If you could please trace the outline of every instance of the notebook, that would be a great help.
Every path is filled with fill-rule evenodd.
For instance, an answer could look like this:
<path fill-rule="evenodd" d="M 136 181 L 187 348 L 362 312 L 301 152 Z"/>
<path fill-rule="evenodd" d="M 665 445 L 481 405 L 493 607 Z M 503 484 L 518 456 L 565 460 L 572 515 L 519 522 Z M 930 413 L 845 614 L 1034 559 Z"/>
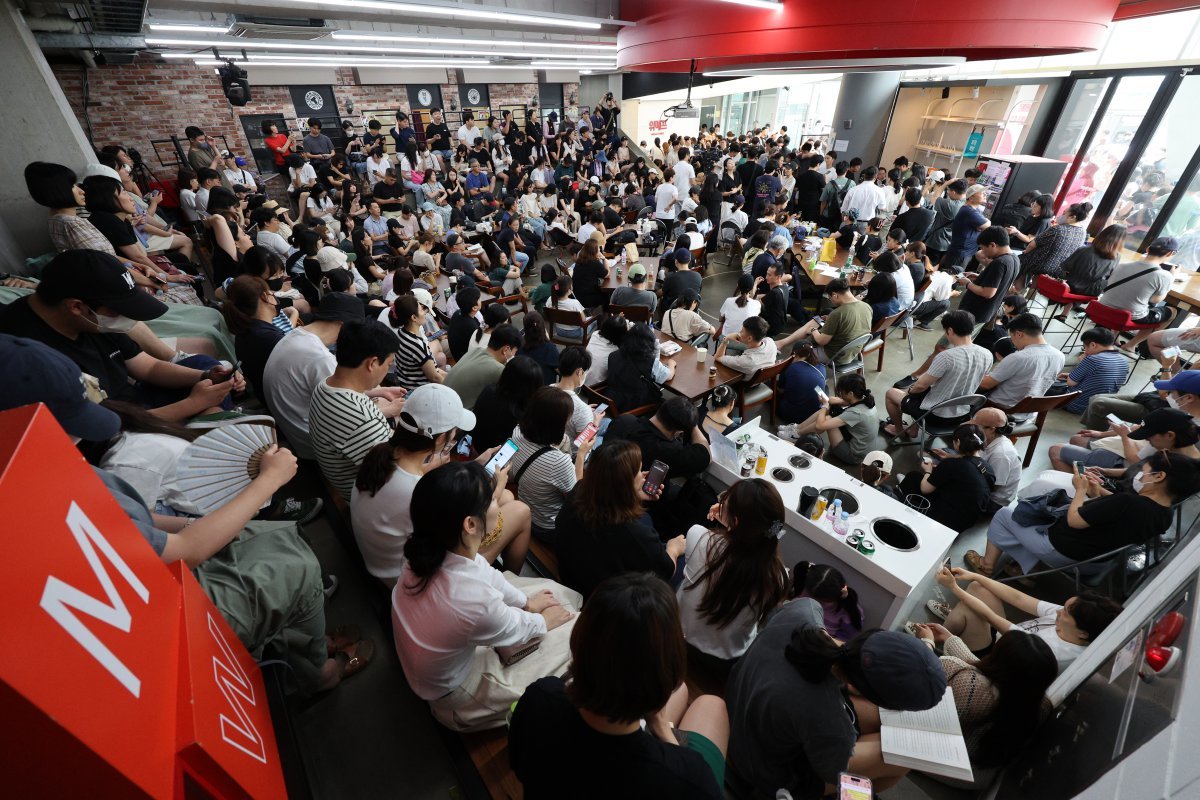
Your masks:
<path fill-rule="evenodd" d="M 884 762 L 946 777 L 969 781 L 974 780 L 965 741 L 962 735 L 951 687 L 947 688 L 942 700 L 933 709 L 917 712 L 902 712 L 880 708 L 882 749 Z"/>

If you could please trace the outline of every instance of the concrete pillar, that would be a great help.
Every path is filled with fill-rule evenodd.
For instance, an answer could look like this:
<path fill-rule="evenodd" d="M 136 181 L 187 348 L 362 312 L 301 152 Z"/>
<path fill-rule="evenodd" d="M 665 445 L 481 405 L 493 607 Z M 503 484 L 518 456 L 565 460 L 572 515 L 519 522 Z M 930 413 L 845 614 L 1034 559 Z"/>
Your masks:
<path fill-rule="evenodd" d="M 843 76 L 833 121 L 831 148 L 837 151 L 840 159 L 847 159 L 857 156 L 862 158 L 866 164 L 877 164 L 881 155 L 886 128 L 900 81 L 900 71 L 870 73 L 848 73 Z M 845 146 L 837 146 L 834 142 L 845 142 Z"/>
<path fill-rule="evenodd" d="M 0 161 L 0 219 L 11 234 L 11 240 L 23 256 L 32 257 L 52 250 L 47 231 L 47 210 L 37 205 L 29 198 L 23 175 L 26 164 L 38 160 L 60 163 L 79 171 L 94 158 L 93 151 L 50 68 L 13 0 L 0 0 L 0 53 L 4 54 L 4 80 L 0 81 L 0 108 L 4 109 L 5 156 Z M 20 270 L 21 264 L 5 263 L 0 271 Z M 108 109 L 106 113 L 120 113 L 118 109 Z"/>

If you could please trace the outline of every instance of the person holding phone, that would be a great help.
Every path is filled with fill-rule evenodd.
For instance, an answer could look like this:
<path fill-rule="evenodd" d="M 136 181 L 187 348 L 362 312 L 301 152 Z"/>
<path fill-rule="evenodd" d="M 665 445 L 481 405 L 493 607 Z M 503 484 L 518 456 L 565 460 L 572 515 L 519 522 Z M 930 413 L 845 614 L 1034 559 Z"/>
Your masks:
<path fill-rule="evenodd" d="M 574 411 L 574 404 L 567 392 L 555 387 L 541 387 L 536 390 L 526 405 L 518 427 L 513 431 L 512 439 L 518 447 L 510 466 L 518 494 L 531 508 L 533 533 L 539 540 L 554 543 L 556 520 L 564 503 L 584 473 L 584 464 L 594 444 L 594 438 L 580 442 L 574 457 L 557 448 L 563 441 Z"/>
<path fill-rule="evenodd" d="M 407 680 L 414 693 L 428 702 L 434 717 L 449 729 L 462 732 L 502 727 L 511 707 L 534 680 L 567 671 L 571 630 L 581 599 L 578 594 L 550 581 L 501 574 L 479 553 L 485 542 L 506 524 L 498 501 L 504 492 L 505 470 L 501 469 L 493 479 L 478 462 L 449 462 L 425 473 L 414 486 L 410 508 L 413 532 L 403 546 L 405 562 L 392 593 L 392 619 L 396 650 Z M 532 644 L 532 651 L 518 661 L 505 663 L 498 649 Z"/>
<path fill-rule="evenodd" d="M 362 460 L 350 497 L 350 509 L 353 532 L 368 572 L 390 588 L 394 586 L 405 565 L 404 546 L 413 532 L 413 520 L 410 510 L 414 489 L 422 476 L 448 463 L 458 434 L 475 428 L 475 415 L 464 408 L 456 393 L 440 384 L 427 384 L 412 391 L 407 397 L 390 439 L 372 448 Z M 529 508 L 505 489 L 509 468 L 504 466 L 496 472 L 497 521 L 480 543 L 478 551 L 489 564 L 503 555 L 506 569 L 518 574 L 525 559 L 529 543 Z M 483 452 L 475 462 L 485 464 L 497 453 L 495 448 Z"/>
<path fill-rule="evenodd" d="M 555 541 L 562 581 L 587 597 L 607 578 L 623 572 L 651 572 L 666 581 L 672 581 L 677 571 L 677 563 L 686 549 L 686 538 L 680 535 L 663 544 L 644 506 L 661 496 L 663 483 L 652 494 L 645 491 L 649 472 L 642 470 L 642 452 L 634 442 L 611 440 L 613 429 L 610 425 L 608 441 L 592 455 L 586 470 L 557 515 L 555 529 Z"/>

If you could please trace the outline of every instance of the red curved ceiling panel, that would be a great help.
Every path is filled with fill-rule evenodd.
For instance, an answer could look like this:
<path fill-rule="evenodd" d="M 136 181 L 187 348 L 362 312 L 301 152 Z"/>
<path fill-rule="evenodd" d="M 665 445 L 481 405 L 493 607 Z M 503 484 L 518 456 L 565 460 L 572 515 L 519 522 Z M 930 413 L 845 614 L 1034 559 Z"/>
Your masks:
<path fill-rule="evenodd" d="M 621 69 L 669 72 L 688 71 L 690 59 L 696 58 L 698 71 L 768 63 L 868 59 L 888 59 L 900 64 L 914 57 L 959 56 L 975 61 L 1085 51 L 1099 47 L 1118 7 L 1118 0 L 996 0 L 970 3 L 959 0 L 863 0 L 850 4 L 823 3 L 818 0 L 784 0 L 781 9 L 761 9 L 713 0 L 621 0 L 621 17 L 638 22 L 636 26 L 623 28 L 618 35 L 618 64 Z"/>

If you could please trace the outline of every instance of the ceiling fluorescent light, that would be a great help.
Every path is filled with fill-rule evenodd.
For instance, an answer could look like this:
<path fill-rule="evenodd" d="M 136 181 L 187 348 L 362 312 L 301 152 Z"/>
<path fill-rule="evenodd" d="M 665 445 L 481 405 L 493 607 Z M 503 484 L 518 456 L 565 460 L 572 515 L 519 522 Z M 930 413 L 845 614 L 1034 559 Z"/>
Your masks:
<path fill-rule="evenodd" d="M 243 40 L 230 37 L 222 39 L 183 39 L 146 37 L 146 44 L 151 46 L 212 47 L 236 50 L 247 49 L 260 49 L 332 52 L 344 51 L 348 52 L 380 54 L 405 53 L 433 55 L 443 58 L 447 56 L 511 57 L 524 58 L 615 60 L 615 56 L 597 53 L 588 54 L 540 53 L 511 51 L 457 50 L 448 54 L 444 51 L 427 48 L 415 48 L 388 46 L 348 45 L 332 42 L 327 43 Z"/>
<path fill-rule="evenodd" d="M 582 50 L 592 50 L 617 51 L 617 44 L 592 44 L 588 43 L 487 39 L 465 39 L 384 34 L 353 31 L 334 31 L 331 35 L 333 39 L 365 41 L 385 41 L 413 43 L 444 44 L 478 46 L 501 46 L 524 47 L 560 48 Z"/>
<path fill-rule="evenodd" d="M 415 62 L 365 61 L 352 57 L 344 61 L 337 63 L 314 62 L 310 60 L 302 60 L 282 58 L 278 60 L 269 60 L 246 62 L 239 59 L 232 59 L 246 67 L 300 67 L 319 68 L 350 67 L 400 67 L 409 68 L 420 67 L 438 69 L 452 69 L 458 67 L 476 68 L 490 70 L 517 70 L 529 73 L 533 68 L 520 66 L 481 64 L 469 64 L 428 61 L 424 62 Z M 193 56 L 197 66 L 218 66 L 224 63 L 209 56 Z"/>
<path fill-rule="evenodd" d="M 721 2 L 732 3 L 761 9 L 780 10 L 783 6 L 782 0 L 721 0 Z"/>
<path fill-rule="evenodd" d="M 585 63 L 533 61 L 528 66 L 534 69 L 578 69 L 585 68 L 599 70 L 617 70 L 616 64 Z"/>
<path fill-rule="evenodd" d="M 222 34 L 227 33 L 229 29 L 229 25 L 215 25 L 172 23 L 148 23 L 147 26 L 152 31 L 175 32 L 214 33 Z"/>
<path fill-rule="evenodd" d="M 288 60 L 300 61 L 306 63 L 344 65 L 353 63 L 397 65 L 412 65 L 441 64 L 457 66 L 487 66 L 492 62 L 482 59 L 458 59 L 445 57 L 430 59 L 368 57 L 349 55 L 342 56 L 334 55 L 323 55 L 305 56 L 301 58 L 286 54 L 256 54 L 249 54 L 249 62 Z"/>
<path fill-rule="evenodd" d="M 489 20 L 524 26 L 542 25 L 546 26 L 597 30 L 601 28 L 600 23 L 587 21 L 519 13 L 486 10 L 482 7 L 472 7 L 394 2 L 383 2 L 379 0 L 295 0 L 295 2 L 312 4 L 330 7 L 344 7 L 358 10 L 371 9 L 401 13 L 451 17 L 452 18 Z"/>

